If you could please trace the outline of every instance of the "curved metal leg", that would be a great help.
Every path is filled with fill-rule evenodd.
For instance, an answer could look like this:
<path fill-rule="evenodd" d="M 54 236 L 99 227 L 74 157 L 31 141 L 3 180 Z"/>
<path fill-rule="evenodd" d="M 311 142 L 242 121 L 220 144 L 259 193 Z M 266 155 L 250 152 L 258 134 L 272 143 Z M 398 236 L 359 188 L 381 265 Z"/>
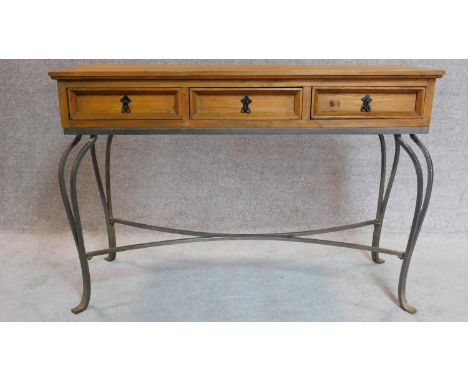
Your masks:
<path fill-rule="evenodd" d="M 376 218 L 377 222 L 374 226 L 372 245 L 374 247 L 379 247 L 382 228 L 386 208 L 393 185 L 399 161 L 400 149 L 400 145 L 398 140 L 395 136 L 395 146 L 394 159 L 388 183 L 385 190 L 386 166 L 386 147 L 384 135 L 379 135 L 379 137 L 381 148 L 381 171 L 379 193 Z M 380 259 L 378 252 L 372 252 L 372 260 L 378 264 L 384 263 L 384 259 Z"/>
<path fill-rule="evenodd" d="M 112 136 L 109 136 L 107 143 L 106 154 L 106 167 L 105 171 L 106 175 L 106 189 L 107 193 L 105 195 L 98 164 L 97 159 L 95 145 L 91 145 L 91 154 L 93 166 L 94 171 L 100 197 L 104 212 L 106 223 L 108 237 L 109 247 L 111 249 L 116 247 L 115 234 L 114 224 L 110 222 L 111 216 L 111 212 L 109 212 L 110 198 L 110 180 L 109 171 L 110 149 L 110 145 L 112 140 Z M 108 257 L 105 258 L 106 260 L 111 261 L 115 259 L 116 251 L 111 251 Z"/>
<path fill-rule="evenodd" d="M 78 245 L 74 217 L 71 209 L 66 186 L 65 177 L 65 169 L 66 165 L 69 155 L 75 146 L 78 144 L 82 137 L 82 135 L 77 135 L 71 144 L 67 147 L 63 153 L 59 164 L 58 173 L 59 183 L 62 199 L 65 209 L 74 240 L 76 245 Z"/>
<path fill-rule="evenodd" d="M 67 148 L 62 156 L 59 166 L 59 181 L 61 193 L 71 230 L 74 238 L 78 253 L 82 272 L 83 288 L 82 298 L 79 304 L 71 310 L 76 314 L 85 310 L 89 303 L 91 291 L 91 284 L 87 257 L 84 242 L 78 203 L 77 192 L 77 178 L 79 167 L 84 156 L 89 149 L 94 147 L 97 137 L 92 136 L 90 141 L 83 145 L 73 163 L 70 179 L 70 195 L 71 203 L 70 203 L 65 183 L 65 168 L 68 157 L 73 147 L 77 145 L 81 138 L 80 134 Z"/>
<path fill-rule="evenodd" d="M 417 179 L 417 194 L 415 210 L 410 233 L 408 240 L 406 249 L 403 255 L 403 261 L 400 274 L 398 289 L 398 297 L 400 305 L 405 311 L 414 314 L 417 309 L 408 304 L 406 296 L 406 281 L 410 263 L 416 242 L 418 238 L 423 221 L 425 217 L 431 196 L 433 181 L 433 166 L 431 157 L 427 149 L 419 140 L 415 135 L 411 135 L 411 138 L 423 153 L 427 167 L 427 181 L 425 191 L 423 188 L 423 173 L 420 162 L 412 148 L 410 147 L 398 136 L 399 143 L 407 153 L 411 159 L 415 168 Z"/>
<path fill-rule="evenodd" d="M 76 307 L 72 308 L 72 312 L 76 314 L 85 310 L 89 304 L 91 292 L 91 283 L 88 262 L 85 248 L 78 203 L 77 190 L 77 178 L 79 167 L 84 156 L 90 148 L 94 147 L 97 137 L 98 136 L 92 136 L 90 141 L 83 146 L 76 157 L 72 167 L 70 182 L 70 192 L 73 216 L 74 215 L 78 246 L 77 246 L 79 257 L 82 272 L 83 286 L 83 291 L 81 301 Z"/>
<path fill-rule="evenodd" d="M 118 251 L 203 241 L 228 240 L 275 240 L 295 242 L 304 242 L 370 251 L 374 262 L 379 263 L 383 262 L 379 257 L 378 253 L 382 253 L 399 256 L 403 261 L 400 274 L 398 290 L 399 305 L 405 310 L 411 313 L 415 313 L 416 309 L 409 305 L 406 298 L 406 281 L 412 254 L 422 226 L 430 200 L 433 181 L 433 167 L 430 155 L 426 148 L 415 135 L 409 135 L 422 152 L 427 166 L 427 181 L 425 189 L 422 168 L 419 160 L 412 148 L 402 140 L 400 135 L 395 135 L 395 154 L 389 179 L 385 188 L 386 174 L 386 146 L 384 136 L 379 136 L 382 153 L 381 158 L 381 172 L 378 202 L 376 219 L 347 225 L 323 229 L 294 232 L 263 234 L 234 234 L 201 232 L 175 229 L 144 224 L 113 218 L 111 198 L 110 169 L 110 158 L 112 135 L 108 136 L 106 151 L 105 174 L 105 190 L 104 190 L 96 155 L 95 143 L 98 136 L 91 136 L 91 140 L 83 145 L 79 151 L 73 163 L 70 180 L 70 199 L 68 195 L 65 179 L 65 171 L 66 163 L 71 152 L 81 139 L 81 135 L 77 135 L 72 143 L 67 147 L 62 156 L 58 170 L 60 189 L 68 220 L 78 252 L 82 272 L 83 290 L 81 302 L 71 311 L 76 314 L 86 309 L 90 301 L 91 289 L 91 283 L 88 262 L 92 257 L 107 254 L 109 262 L 114 260 Z M 417 193 L 415 210 L 410 233 L 405 252 L 380 248 L 380 237 L 385 212 L 393 185 L 399 161 L 401 146 L 407 152 L 415 168 L 417 180 Z M 110 248 L 86 253 L 82 229 L 77 196 L 77 178 L 80 164 L 89 149 L 90 151 L 98 189 L 105 214 L 109 243 Z M 160 241 L 129 245 L 121 247 L 116 247 L 114 225 L 118 223 L 135 227 L 192 236 L 193 238 Z M 372 246 L 326 240 L 308 239 L 300 236 L 307 236 L 330 232 L 334 232 L 363 227 L 369 225 L 374 225 L 374 230 Z"/>

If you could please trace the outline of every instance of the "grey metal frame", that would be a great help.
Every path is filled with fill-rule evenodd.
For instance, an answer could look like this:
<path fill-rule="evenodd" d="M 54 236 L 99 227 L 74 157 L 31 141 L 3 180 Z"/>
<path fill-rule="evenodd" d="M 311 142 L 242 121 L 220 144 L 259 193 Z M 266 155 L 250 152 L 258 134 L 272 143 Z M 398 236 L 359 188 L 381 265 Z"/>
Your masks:
<path fill-rule="evenodd" d="M 380 264 L 384 262 L 378 254 L 394 255 L 403 260 L 399 279 L 398 296 L 400 307 L 411 314 L 417 310 L 406 302 L 406 281 L 411 259 L 429 203 L 433 184 L 433 166 L 429 152 L 415 134 L 409 135 L 424 156 L 427 168 L 427 176 L 425 190 L 421 164 L 413 149 L 403 140 L 400 134 L 394 134 L 395 148 L 392 169 L 386 186 L 386 158 L 387 152 L 384 134 L 379 133 L 381 152 L 381 171 L 376 219 L 351 224 L 321 229 L 291 232 L 255 234 L 244 233 L 238 234 L 195 231 L 149 225 L 113 217 L 111 193 L 110 162 L 113 131 L 106 130 L 108 134 L 105 158 L 105 190 L 101 177 L 98 164 L 95 145 L 98 135 L 90 135 L 90 140 L 83 144 L 73 162 L 70 177 L 69 193 L 66 186 L 65 170 L 69 155 L 81 140 L 83 134 L 77 134 L 72 142 L 64 151 L 59 166 L 59 185 L 66 213 L 77 249 L 82 272 L 83 290 L 81 302 L 71 310 L 76 314 L 85 310 L 89 304 L 91 293 L 91 282 L 88 261 L 97 256 L 107 255 L 106 260 L 111 261 L 115 260 L 117 252 L 121 252 L 136 249 L 188 243 L 228 240 L 269 240 L 317 244 L 331 246 L 370 251 L 374 262 Z M 397 170 L 399 161 L 401 148 L 408 154 L 416 170 L 417 184 L 417 198 L 412 224 L 405 252 L 380 247 L 380 240 L 385 213 Z M 77 194 L 77 177 L 81 162 L 88 151 L 90 152 L 97 185 L 104 213 L 108 236 L 109 248 L 88 252 L 85 247 Z M 154 231 L 191 236 L 187 238 L 157 241 L 121 246 L 116 246 L 115 224 L 119 224 Z M 360 228 L 371 225 L 375 226 L 371 246 L 346 242 L 309 238 L 305 237 Z"/>

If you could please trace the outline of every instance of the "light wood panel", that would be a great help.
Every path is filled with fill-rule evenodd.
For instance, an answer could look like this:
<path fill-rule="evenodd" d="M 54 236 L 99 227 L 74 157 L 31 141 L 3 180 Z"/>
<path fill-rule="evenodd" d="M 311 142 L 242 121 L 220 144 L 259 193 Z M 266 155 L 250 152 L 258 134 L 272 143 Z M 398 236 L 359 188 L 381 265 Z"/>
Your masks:
<path fill-rule="evenodd" d="M 425 93 L 425 88 L 409 88 L 405 87 L 395 88 L 333 88 L 315 88 L 314 92 L 312 110 L 312 118 L 422 118 L 422 109 Z M 362 98 L 368 94 L 372 100 L 370 104 L 371 112 L 364 112 L 360 110 L 363 104 Z"/>
<path fill-rule="evenodd" d="M 233 78 L 213 79 L 112 79 L 89 79 L 61 80 L 58 82 L 66 84 L 66 88 L 102 88 L 104 83 L 105 88 L 193 88 L 214 87 L 218 88 L 223 87 L 239 87 L 243 88 L 248 87 L 288 87 L 292 88 L 299 87 L 339 87 L 343 86 L 352 87 L 375 87 L 389 86 L 398 87 L 402 86 L 419 87 L 425 87 L 431 80 L 423 78 L 397 78 L 393 77 L 385 78 L 329 78 L 299 79 L 284 77 L 275 79 L 237 79 Z"/>
<path fill-rule="evenodd" d="M 182 129 L 250 128 L 298 128 L 302 129 L 351 128 L 383 128 L 428 127 L 430 123 L 436 78 L 443 75 L 445 71 L 426 68 L 411 68 L 402 66 L 334 65 L 319 66 L 289 65 L 93 65 L 50 72 L 51 76 L 58 79 L 58 90 L 62 127 L 67 128 L 145 128 Z M 251 113 L 239 113 L 242 106 L 240 99 L 246 94 L 252 99 Z M 373 99 L 370 113 L 361 113 L 362 97 L 368 93 Z M 132 100 L 130 113 L 121 113 L 121 96 L 128 94 Z"/>
<path fill-rule="evenodd" d="M 179 110 L 179 89 L 112 89 L 78 88 L 78 89 L 68 89 L 68 99 L 70 119 L 75 120 L 113 120 L 118 119 L 127 120 L 150 119 L 180 119 Z M 126 113 L 122 113 L 122 104 L 121 100 L 125 94 L 131 101 L 129 105 L 130 112 Z"/>
<path fill-rule="evenodd" d="M 397 65 L 290 65 L 264 64 L 260 65 L 252 64 L 247 65 L 237 64 L 178 64 L 164 64 L 160 65 L 146 64 L 93 64 L 51 71 L 48 74 L 54 79 L 111 78 L 215 78 L 245 78 L 326 77 L 420 77 L 431 78 L 444 76 L 445 71 L 426 68 L 409 67 Z"/>
<path fill-rule="evenodd" d="M 422 119 L 382 118 L 378 119 L 371 118 L 369 119 L 341 119 L 277 120 L 244 120 L 240 119 L 234 120 L 199 120 L 195 119 L 183 120 L 135 120 L 131 121 L 127 120 L 68 120 L 66 128 L 124 128 L 128 129 L 137 128 L 175 128 L 193 129 L 202 128 L 247 128 L 251 127 L 262 128 L 319 128 L 324 129 L 329 128 L 362 128 L 364 133 L 366 128 L 380 128 L 391 127 L 395 128 L 414 127 L 427 127 Z"/>
<path fill-rule="evenodd" d="M 218 119 L 223 120 L 228 119 L 235 120 L 239 119 L 246 120 L 300 119 L 302 107 L 302 89 L 297 88 L 196 88 L 190 90 L 190 114 L 192 119 Z M 251 113 L 241 113 L 243 96 L 248 96 L 251 101 L 250 107 Z"/>

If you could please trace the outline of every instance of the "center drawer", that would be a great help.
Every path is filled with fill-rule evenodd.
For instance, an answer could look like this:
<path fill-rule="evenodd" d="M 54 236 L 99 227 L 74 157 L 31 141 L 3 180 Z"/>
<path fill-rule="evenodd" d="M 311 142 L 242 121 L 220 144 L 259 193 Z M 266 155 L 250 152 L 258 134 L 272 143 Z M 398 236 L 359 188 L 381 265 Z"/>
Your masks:
<path fill-rule="evenodd" d="M 190 91 L 190 117 L 193 119 L 212 119 L 214 120 L 235 119 L 248 120 L 246 119 L 267 120 L 279 119 L 288 120 L 296 120 L 301 118 L 302 112 L 302 88 L 192 88 Z"/>

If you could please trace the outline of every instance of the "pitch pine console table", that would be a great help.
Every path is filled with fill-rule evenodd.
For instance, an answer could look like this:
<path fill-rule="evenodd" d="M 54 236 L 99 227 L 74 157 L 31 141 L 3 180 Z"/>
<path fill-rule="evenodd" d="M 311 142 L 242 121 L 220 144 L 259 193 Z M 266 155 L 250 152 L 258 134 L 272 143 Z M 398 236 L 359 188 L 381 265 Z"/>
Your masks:
<path fill-rule="evenodd" d="M 428 134 L 436 79 L 445 75 L 443 70 L 398 66 L 333 65 L 328 66 L 280 65 L 88 65 L 49 72 L 50 77 L 58 81 L 58 92 L 61 122 L 65 134 L 76 136 L 64 152 L 59 167 L 59 183 L 65 209 L 77 249 L 82 272 L 83 290 L 81 301 L 72 311 L 77 314 L 86 309 L 90 301 L 91 285 L 88 261 L 96 256 L 107 255 L 106 261 L 116 260 L 116 253 L 135 249 L 189 243 L 224 240 L 272 240 L 327 245 L 369 251 L 375 264 L 384 263 L 379 254 L 398 256 L 402 261 L 398 290 L 398 297 L 401 308 L 411 313 L 417 312 L 406 300 L 406 280 L 411 259 L 430 200 L 433 181 L 433 168 L 430 154 L 416 134 Z M 122 219 L 114 215 L 111 197 L 111 145 L 114 135 L 154 134 L 370 134 L 378 136 L 381 150 L 381 170 L 376 217 L 370 220 L 334 227 L 306 231 L 256 234 L 239 234 L 202 232 L 148 225 Z M 398 165 L 401 147 L 410 158 L 414 166 L 417 182 L 415 210 L 405 250 L 395 250 L 380 247 L 380 237 L 386 209 Z M 77 177 L 80 164 L 88 151 L 91 157 L 98 189 L 104 211 L 109 247 L 93 251 L 86 251 L 77 196 Z M 149 242 L 122 246 L 116 245 L 115 224 L 168 233 L 181 234 L 187 238 Z M 372 245 L 318 239 L 313 236 L 324 233 L 355 229 L 366 226 L 373 226 Z M 97 138 L 102 135 L 107 136 L 104 183 L 100 175 L 95 145 Z M 386 180 L 387 153 L 384 135 L 393 135 L 395 146 L 390 174 Z M 90 139 L 82 143 L 73 161 L 68 186 L 65 178 L 65 167 L 70 154 L 80 142 L 83 135 L 89 135 Z M 425 173 L 414 149 L 420 150 L 426 168 Z M 411 141 L 403 139 L 408 134 Z"/>

